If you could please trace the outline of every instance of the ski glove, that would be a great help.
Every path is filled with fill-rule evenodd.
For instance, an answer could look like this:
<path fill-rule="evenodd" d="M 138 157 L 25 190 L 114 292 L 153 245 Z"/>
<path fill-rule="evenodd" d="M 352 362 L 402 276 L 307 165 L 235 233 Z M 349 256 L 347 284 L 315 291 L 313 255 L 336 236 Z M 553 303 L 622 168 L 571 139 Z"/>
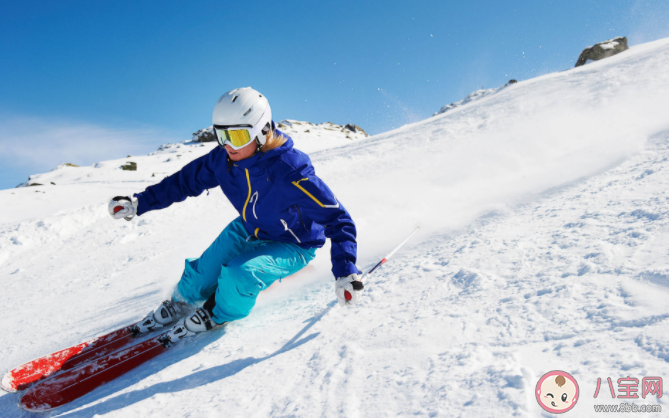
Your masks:
<path fill-rule="evenodd" d="M 359 280 L 359 276 L 355 273 L 347 276 L 337 278 L 335 285 L 335 292 L 339 303 L 342 307 L 355 304 L 359 298 L 364 288 L 363 283 Z"/>
<path fill-rule="evenodd" d="M 129 221 L 136 215 L 137 211 L 138 204 L 138 200 L 135 196 L 131 198 L 127 196 L 116 196 L 109 202 L 108 208 L 110 215 L 115 219 L 120 219 L 122 218 Z"/>

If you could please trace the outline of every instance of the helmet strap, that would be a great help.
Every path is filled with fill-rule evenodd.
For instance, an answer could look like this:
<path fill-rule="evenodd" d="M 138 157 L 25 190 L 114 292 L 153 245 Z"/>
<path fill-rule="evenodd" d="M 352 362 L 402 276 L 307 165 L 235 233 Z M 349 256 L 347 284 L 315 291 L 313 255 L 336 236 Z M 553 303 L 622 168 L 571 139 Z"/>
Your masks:
<path fill-rule="evenodd" d="M 263 128 L 261 132 L 266 137 L 269 132 L 270 132 L 271 128 L 271 124 L 269 121 Z"/>
<path fill-rule="evenodd" d="M 270 132 L 272 130 L 271 127 L 271 123 L 268 122 L 263 128 L 261 131 L 261 135 L 263 135 L 265 139 L 265 144 L 267 141 L 267 136 Z M 263 144 L 260 143 L 259 137 L 258 135 L 255 139 L 257 144 L 257 148 L 256 151 L 258 152 L 262 148 Z"/>

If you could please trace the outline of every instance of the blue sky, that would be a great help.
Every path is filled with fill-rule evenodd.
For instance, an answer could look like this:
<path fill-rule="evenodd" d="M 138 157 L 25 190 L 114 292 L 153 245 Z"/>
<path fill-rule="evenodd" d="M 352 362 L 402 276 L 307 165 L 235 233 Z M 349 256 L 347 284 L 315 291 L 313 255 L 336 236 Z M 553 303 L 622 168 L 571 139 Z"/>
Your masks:
<path fill-rule="evenodd" d="M 213 105 L 222 92 L 241 86 L 251 86 L 268 96 L 275 120 L 287 118 L 313 122 L 356 123 L 373 135 L 429 117 L 443 105 L 461 99 L 476 88 L 500 86 L 511 78 L 522 80 L 572 67 L 583 47 L 617 36 L 628 36 L 631 46 L 669 36 L 669 2 L 663 0 L 497 1 L 384 1 L 260 1 L 248 2 L 212 1 L 41 1 L 1 2 L 0 12 L 0 188 L 14 187 L 32 174 L 50 170 L 63 161 L 82 164 L 153 151 L 161 144 L 189 139 L 193 131 L 210 125 Z"/>

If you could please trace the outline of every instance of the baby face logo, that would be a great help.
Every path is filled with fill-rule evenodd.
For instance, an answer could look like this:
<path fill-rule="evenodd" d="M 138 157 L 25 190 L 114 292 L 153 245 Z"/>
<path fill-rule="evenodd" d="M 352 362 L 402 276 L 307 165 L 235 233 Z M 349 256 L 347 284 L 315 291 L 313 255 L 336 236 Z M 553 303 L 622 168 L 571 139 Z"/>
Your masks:
<path fill-rule="evenodd" d="M 579 397 L 579 389 L 576 380 L 568 373 L 561 371 L 552 371 L 543 375 L 537 384 L 535 392 L 536 398 L 540 406 L 548 412 L 558 414 L 566 412 L 574 407 Z"/>

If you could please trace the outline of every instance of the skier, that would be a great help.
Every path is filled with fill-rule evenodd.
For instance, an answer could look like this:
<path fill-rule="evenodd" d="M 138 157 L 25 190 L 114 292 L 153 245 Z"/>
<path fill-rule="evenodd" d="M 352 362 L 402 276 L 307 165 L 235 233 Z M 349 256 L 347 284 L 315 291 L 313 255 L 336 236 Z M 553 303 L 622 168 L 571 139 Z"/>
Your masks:
<path fill-rule="evenodd" d="M 275 128 L 268 100 L 253 88 L 234 89 L 222 95 L 213 109 L 213 124 L 219 147 L 187 164 L 178 172 L 134 196 L 114 197 L 109 203 L 109 213 L 116 219 L 130 220 L 147 212 L 165 208 L 190 196 L 198 196 L 206 189 L 219 186 L 240 215 L 229 224 L 199 258 L 186 260 L 185 268 L 170 301 L 165 301 L 136 326 L 134 331 L 140 334 L 168 324 L 179 317 L 182 305 L 205 303 L 191 316 L 180 320 L 167 335 L 171 342 L 208 330 L 217 325 L 246 317 L 251 312 L 259 292 L 267 288 L 275 281 L 295 273 L 305 267 L 315 256 L 316 249 L 322 247 L 328 237 L 331 241 L 332 271 L 335 277 L 335 293 L 340 305 L 347 306 L 356 303 L 363 288 L 356 262 L 357 250 L 355 225 L 350 215 L 322 180 L 318 179 L 308 156 L 293 147 L 293 140 Z"/>

